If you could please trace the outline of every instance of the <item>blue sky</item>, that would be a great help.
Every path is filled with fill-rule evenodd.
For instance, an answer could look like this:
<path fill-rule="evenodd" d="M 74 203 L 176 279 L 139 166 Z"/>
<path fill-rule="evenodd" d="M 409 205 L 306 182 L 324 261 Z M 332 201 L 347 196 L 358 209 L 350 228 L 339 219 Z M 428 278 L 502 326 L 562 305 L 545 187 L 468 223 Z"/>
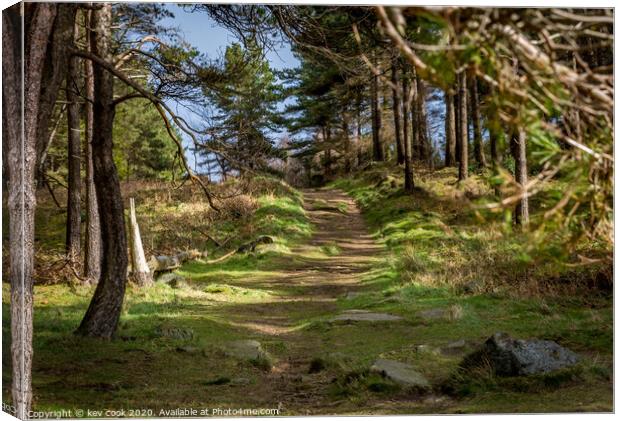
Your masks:
<path fill-rule="evenodd" d="M 233 33 L 224 28 L 219 26 L 210 18 L 206 12 L 190 12 L 176 4 L 169 3 L 165 5 L 174 15 L 174 19 L 165 19 L 161 24 L 177 28 L 187 42 L 211 59 L 215 59 L 223 55 L 227 46 L 237 41 Z M 288 44 L 283 44 L 274 51 L 268 51 L 266 56 L 271 68 L 279 70 L 286 68 L 298 67 L 299 62 L 293 55 Z M 176 112 L 194 125 L 200 126 L 199 118 L 189 110 L 179 104 L 173 102 L 168 104 Z M 187 158 L 190 165 L 193 169 L 195 165 L 193 153 L 187 152 Z M 184 143 L 187 147 L 192 142 L 184 135 Z"/>

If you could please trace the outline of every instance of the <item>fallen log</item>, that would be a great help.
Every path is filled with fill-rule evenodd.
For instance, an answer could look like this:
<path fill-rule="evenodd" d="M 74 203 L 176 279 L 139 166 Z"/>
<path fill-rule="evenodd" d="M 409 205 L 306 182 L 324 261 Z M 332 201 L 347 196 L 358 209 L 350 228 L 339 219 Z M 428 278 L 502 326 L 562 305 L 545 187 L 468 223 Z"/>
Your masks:
<path fill-rule="evenodd" d="M 257 246 L 261 244 L 270 244 L 274 242 L 273 238 L 269 236 L 261 236 L 256 239 L 248 243 L 242 245 L 238 248 L 216 259 L 208 261 L 205 263 L 212 264 L 221 262 L 231 257 L 237 253 L 241 253 L 254 252 Z"/>
<path fill-rule="evenodd" d="M 189 260 L 197 259 L 202 257 L 206 257 L 206 252 L 200 252 L 196 250 L 192 250 L 188 251 L 183 251 L 176 254 L 168 256 L 166 255 L 152 256 L 148 262 L 148 267 L 152 273 L 167 271 L 171 271 L 180 267 L 184 263 Z"/>

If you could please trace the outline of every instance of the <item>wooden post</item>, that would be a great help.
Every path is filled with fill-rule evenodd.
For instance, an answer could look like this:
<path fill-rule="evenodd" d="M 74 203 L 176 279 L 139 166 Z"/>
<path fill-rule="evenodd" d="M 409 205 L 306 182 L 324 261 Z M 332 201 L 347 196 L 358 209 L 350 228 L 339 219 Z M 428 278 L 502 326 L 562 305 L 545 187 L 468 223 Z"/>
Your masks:
<path fill-rule="evenodd" d="M 129 199 L 130 203 L 130 227 L 132 270 L 133 275 L 137 282 L 141 286 L 146 286 L 153 283 L 153 278 L 147 263 L 144 252 L 141 239 L 139 227 L 137 221 L 135 210 L 135 202 L 133 197 Z"/>

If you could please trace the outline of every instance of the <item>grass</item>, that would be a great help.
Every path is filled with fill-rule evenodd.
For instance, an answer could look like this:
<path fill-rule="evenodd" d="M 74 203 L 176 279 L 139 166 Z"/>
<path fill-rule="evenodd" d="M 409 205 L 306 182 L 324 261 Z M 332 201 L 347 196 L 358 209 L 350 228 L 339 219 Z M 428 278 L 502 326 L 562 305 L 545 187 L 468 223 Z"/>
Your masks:
<path fill-rule="evenodd" d="M 591 291 L 579 294 L 567 286 L 562 292 L 547 279 L 571 280 L 590 273 L 524 257 L 525 234 L 507 232 L 502 215 L 478 215 L 462 203 L 486 195 L 484 180 L 473 176 L 466 186 L 450 185 L 454 175 L 449 169 L 423 175 L 413 196 L 404 195 L 398 173 L 385 166 L 334 182 L 358 201 L 374 237 L 386 246 L 385 253 L 365 257 L 352 276 L 361 283 L 351 285 L 357 295 L 332 301 L 322 298 L 334 296 L 329 283 L 339 279 L 331 265 L 348 257 L 334 241 L 314 247 L 308 243 L 315 228 L 300 193 L 272 180 L 226 211 L 230 216 L 212 219 L 213 234 L 223 238 L 234 235 L 226 250 L 260 235 L 273 236 L 275 243 L 260 245 L 255 252 L 236 255 L 215 265 L 202 260 L 188 262 L 176 272 L 187 280 L 177 288 L 160 284 L 148 289 L 128 288 L 117 338 L 111 342 L 80 338 L 72 335 L 87 307 L 94 289 L 65 283 L 35 285 L 34 389 L 36 411 L 69 408 L 112 409 L 124 408 L 171 409 L 182 407 L 272 407 L 275 394 L 309 396 L 301 401 L 284 402 L 284 414 L 345 414 L 606 411 L 612 408 L 613 315 L 611 297 Z M 463 354 L 449 355 L 436 351 L 457 340 L 466 340 L 466 353 L 499 330 L 520 338 L 535 337 L 553 340 L 585 357 L 580 365 L 565 371 L 522 379 L 502 379 L 483 371 L 465 376 L 456 369 Z M 144 207 L 142 231 L 147 235 L 158 220 L 170 212 L 175 217 L 198 220 L 196 206 L 179 204 L 185 197 L 164 198 L 164 190 L 136 191 Z M 427 396 L 410 392 L 368 370 L 378 357 L 411 363 L 434 385 Z M 402 322 L 335 324 L 328 320 L 340 312 L 355 308 L 403 316 Z M 228 340 L 257 339 L 271 357 L 247 362 L 227 356 L 221 350 Z M 9 399 L 10 361 L 8 340 L 3 342 L 4 399 Z M 3 285 L 3 335 L 9 335 L 8 285 Z M 175 236 L 161 233 L 161 251 L 172 246 Z M 443 308 L 445 316 L 425 319 L 420 312 Z M 51 231 L 43 249 L 62 243 Z M 211 258 L 225 252 L 207 243 Z M 173 224 L 182 236 L 189 230 Z M 235 217 L 249 206 L 253 211 Z M 338 210 L 343 205 L 325 202 Z"/>
<path fill-rule="evenodd" d="M 558 375 L 522 380 L 504 381 L 491 376 L 483 380 L 459 379 L 458 412 L 516 412 L 577 410 L 576 401 L 585 407 L 610 410 L 612 397 L 610 379 L 613 343 L 613 304 L 610 296 L 595 290 L 583 295 L 584 281 L 570 284 L 570 280 L 594 277 L 598 268 L 576 269 L 545 259 L 545 250 L 540 251 L 541 256 L 530 256 L 527 234 L 509 232 L 501 215 L 488 214 L 483 217 L 469 206 L 471 198 L 482 200 L 490 193 L 481 178 L 474 176 L 463 186 L 454 185 L 455 173 L 450 169 L 424 174 L 417 180 L 417 188 L 412 196 L 404 194 L 399 173 L 387 166 L 335 181 L 331 186 L 345 191 L 354 197 L 362 209 L 375 238 L 385 244 L 389 251 L 385 261 L 364 277 L 365 291 L 353 298 L 340 300 L 341 309 L 364 309 L 401 315 L 416 326 L 413 343 L 438 348 L 458 339 L 464 339 L 469 343 L 480 343 L 495 332 L 502 331 L 521 338 L 535 337 L 553 340 L 584 355 L 586 363 L 569 376 Z M 389 354 L 394 359 L 411 362 L 437 386 L 454 377 L 458 358 L 417 353 L 412 347 L 394 343 Z M 427 309 L 445 309 L 445 318 L 427 320 L 416 315 Z M 372 339 L 364 343 L 365 351 L 373 351 Z M 355 331 L 354 337 L 369 337 L 362 331 Z M 390 332 L 382 332 L 381 338 L 390 337 Z"/>

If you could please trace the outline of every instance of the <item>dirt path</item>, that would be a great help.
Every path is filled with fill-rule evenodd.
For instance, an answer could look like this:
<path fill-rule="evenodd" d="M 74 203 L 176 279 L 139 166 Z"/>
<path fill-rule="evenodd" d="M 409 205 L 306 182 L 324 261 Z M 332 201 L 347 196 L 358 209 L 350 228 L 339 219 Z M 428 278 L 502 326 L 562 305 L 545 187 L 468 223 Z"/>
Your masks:
<path fill-rule="evenodd" d="M 330 404 L 326 394 L 333 377 L 321 374 L 308 376 L 311 360 L 330 351 L 330 345 L 320 330 L 307 328 L 303 323 L 310 319 L 325 319 L 338 314 L 337 300 L 363 289 L 362 278 L 383 255 L 384 247 L 373 240 L 354 201 L 340 190 L 304 190 L 304 208 L 313 226 L 313 236 L 309 241 L 291 250 L 294 259 L 290 261 L 281 260 L 282 272 L 266 280 L 245 280 L 243 284 L 263 287 L 277 293 L 278 298 L 271 302 L 248 304 L 235 311 L 231 324 L 259 333 L 258 339 L 267 345 L 275 341 L 282 344 L 283 352 L 276 352 L 277 361 L 271 372 L 261 379 L 261 391 L 251 391 L 262 395 L 260 401 L 280 404 L 286 411 L 314 413 L 319 410 L 325 412 Z"/>

